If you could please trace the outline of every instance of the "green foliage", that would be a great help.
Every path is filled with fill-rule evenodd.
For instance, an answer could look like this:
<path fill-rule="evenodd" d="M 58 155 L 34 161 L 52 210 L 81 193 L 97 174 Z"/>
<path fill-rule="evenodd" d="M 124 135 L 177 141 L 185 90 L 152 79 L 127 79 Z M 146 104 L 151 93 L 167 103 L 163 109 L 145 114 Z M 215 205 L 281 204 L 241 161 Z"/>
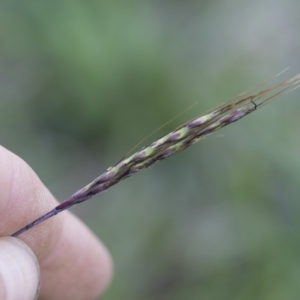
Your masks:
<path fill-rule="evenodd" d="M 1 143 L 25 159 L 35 170 L 58 199 L 64 199 L 115 163 L 136 143 L 158 127 L 197 101 L 198 105 L 154 136 L 153 140 L 180 124 L 229 99 L 278 73 L 287 66 L 293 66 L 292 74 L 299 72 L 298 54 L 294 54 L 299 47 L 299 19 L 294 14 L 298 2 L 288 1 L 276 3 L 271 10 L 265 1 L 240 1 L 238 8 L 236 1 L 98 1 L 2 1 L 0 5 L 0 88 L 1 92 L 0 109 Z M 78 207 L 75 211 L 99 236 L 109 248 L 115 261 L 115 279 L 103 299 L 207 299 L 212 300 L 237 299 L 297 299 L 299 292 L 299 268 L 297 261 L 300 246 L 298 242 L 299 206 L 299 101 L 290 101 L 298 98 L 296 92 L 283 101 L 263 109 L 238 123 L 223 130 L 222 137 L 207 138 L 200 144 L 119 185 L 88 203 Z"/>

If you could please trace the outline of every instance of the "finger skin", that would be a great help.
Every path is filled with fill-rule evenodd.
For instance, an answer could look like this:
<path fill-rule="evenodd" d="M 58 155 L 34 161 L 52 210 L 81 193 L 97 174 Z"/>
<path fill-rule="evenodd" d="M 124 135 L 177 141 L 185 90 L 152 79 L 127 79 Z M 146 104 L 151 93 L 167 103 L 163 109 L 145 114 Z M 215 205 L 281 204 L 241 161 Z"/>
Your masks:
<path fill-rule="evenodd" d="M 30 248 L 23 242 L 20 239 L 12 237 L 1 237 L 0 240 L 0 299 L 5 300 L 31 300 L 36 299 L 38 294 L 40 279 L 39 266 L 36 257 Z"/>
<path fill-rule="evenodd" d="M 19 236 L 33 251 L 37 257 L 41 272 L 41 287 L 39 299 L 87 299 L 96 299 L 105 289 L 110 281 L 112 274 L 112 262 L 107 250 L 81 221 L 69 212 L 65 211 Z M 0 146 L 0 236 L 10 235 L 28 223 L 52 209 L 58 203 L 32 170 L 22 159 Z"/>

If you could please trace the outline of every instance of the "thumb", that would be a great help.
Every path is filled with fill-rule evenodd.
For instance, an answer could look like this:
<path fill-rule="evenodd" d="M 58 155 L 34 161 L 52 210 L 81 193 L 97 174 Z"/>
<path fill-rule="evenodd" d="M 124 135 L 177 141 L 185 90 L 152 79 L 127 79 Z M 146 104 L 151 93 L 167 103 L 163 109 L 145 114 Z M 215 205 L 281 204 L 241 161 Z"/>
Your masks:
<path fill-rule="evenodd" d="M 39 268 L 37 260 L 31 249 L 23 242 L 20 239 L 12 237 L 1 237 L 0 240 L 0 299 L 7 300 L 16 300 L 20 299 L 27 300 L 33 300 L 37 298 L 39 287 Z"/>

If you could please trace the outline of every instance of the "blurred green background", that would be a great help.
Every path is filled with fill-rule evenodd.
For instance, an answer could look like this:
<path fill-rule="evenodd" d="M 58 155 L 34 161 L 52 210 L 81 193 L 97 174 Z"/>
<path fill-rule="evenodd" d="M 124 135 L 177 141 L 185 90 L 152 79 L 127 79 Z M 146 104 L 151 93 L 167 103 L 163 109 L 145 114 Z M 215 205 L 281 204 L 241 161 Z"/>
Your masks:
<path fill-rule="evenodd" d="M 278 79 L 283 80 L 300 72 L 299 54 L 300 4 L 298 0 L 210 1 L 130 0 L 90 1 L 70 0 L 18 1 L 0 1 L 0 143 L 16 153 L 29 163 L 56 197 L 62 200 L 93 179 L 115 163 L 137 143 L 154 130 L 196 102 L 196 106 L 154 135 L 146 144 L 184 122 L 268 79 L 289 66 L 290 70 Z M 295 91 L 235 124 L 227 127 L 193 147 L 125 181 L 73 210 L 106 244 L 114 259 L 115 273 L 112 284 L 102 299 L 172 299 L 245 300 L 249 299 L 278 300 L 300 299 L 300 187 L 299 183 L 300 167 L 300 92 Z"/>

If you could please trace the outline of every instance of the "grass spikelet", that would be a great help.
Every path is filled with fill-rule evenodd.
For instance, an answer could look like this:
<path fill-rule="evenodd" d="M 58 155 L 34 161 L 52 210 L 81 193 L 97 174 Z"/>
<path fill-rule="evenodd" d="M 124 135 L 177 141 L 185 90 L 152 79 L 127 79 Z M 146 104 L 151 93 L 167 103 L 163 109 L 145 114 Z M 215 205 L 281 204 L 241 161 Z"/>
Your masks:
<path fill-rule="evenodd" d="M 297 76 L 269 88 L 257 92 L 251 91 L 242 94 L 236 98 L 188 122 L 133 154 L 120 160 L 117 164 L 109 168 L 101 175 L 84 187 L 76 192 L 69 198 L 47 213 L 24 227 L 13 234 L 13 236 L 17 236 L 35 226 L 43 222 L 53 216 L 71 207 L 76 204 L 86 201 L 93 196 L 106 190 L 112 186 L 142 170 L 147 168 L 155 163 L 164 159 L 187 148 L 205 137 L 226 126 L 237 121 L 261 107 L 267 104 L 280 94 L 289 90 L 291 91 L 299 87 L 300 83 L 300 75 Z"/>

